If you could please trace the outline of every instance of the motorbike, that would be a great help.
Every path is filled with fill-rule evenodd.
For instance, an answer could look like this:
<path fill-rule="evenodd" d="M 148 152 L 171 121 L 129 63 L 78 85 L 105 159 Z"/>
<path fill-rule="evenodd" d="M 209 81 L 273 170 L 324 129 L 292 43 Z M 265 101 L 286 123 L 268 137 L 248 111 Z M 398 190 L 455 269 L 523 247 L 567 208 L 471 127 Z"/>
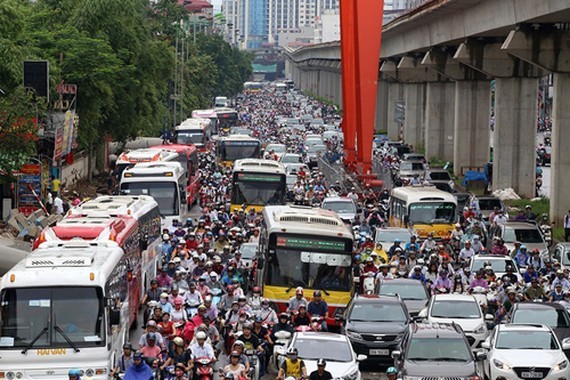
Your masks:
<path fill-rule="evenodd" d="M 551 225 L 547 224 L 540 224 L 539 226 L 543 234 L 545 241 L 549 247 L 550 246 L 552 245 L 552 229 Z"/>
<path fill-rule="evenodd" d="M 189 301 L 186 304 L 186 312 L 188 316 L 188 318 L 190 318 L 197 314 L 198 307 L 200 304 L 200 302 L 198 300 L 194 299 Z"/>
<path fill-rule="evenodd" d="M 212 380 L 214 376 L 214 372 L 212 368 L 212 364 L 211 360 L 207 357 L 202 357 L 195 359 L 196 369 L 196 374 L 199 380 Z"/>
<path fill-rule="evenodd" d="M 250 363 L 250 372 L 249 379 L 252 380 L 257 380 L 261 377 L 259 377 L 260 373 L 260 368 L 261 362 L 260 364 L 259 358 L 256 351 L 252 348 L 250 349 L 246 349 L 244 353 L 247 356 Z"/>
<path fill-rule="evenodd" d="M 365 294 L 372 294 L 374 293 L 375 285 L 375 273 L 371 272 L 364 273 L 361 277 L 360 283 L 362 284 L 362 293 Z"/>
<path fill-rule="evenodd" d="M 222 295 L 223 293 L 221 289 L 217 288 L 211 288 L 210 291 L 211 291 L 212 299 L 212 304 L 217 308 L 221 300 Z"/>
<path fill-rule="evenodd" d="M 287 347 L 291 338 L 291 333 L 284 330 L 282 330 L 275 333 L 276 340 L 274 342 L 273 352 L 272 359 L 275 368 L 279 368 L 286 356 Z"/>
<path fill-rule="evenodd" d="M 488 290 L 481 286 L 477 286 L 472 289 L 472 294 L 479 304 L 483 311 L 484 312 L 486 312 L 487 308 L 488 301 L 487 296 Z"/>

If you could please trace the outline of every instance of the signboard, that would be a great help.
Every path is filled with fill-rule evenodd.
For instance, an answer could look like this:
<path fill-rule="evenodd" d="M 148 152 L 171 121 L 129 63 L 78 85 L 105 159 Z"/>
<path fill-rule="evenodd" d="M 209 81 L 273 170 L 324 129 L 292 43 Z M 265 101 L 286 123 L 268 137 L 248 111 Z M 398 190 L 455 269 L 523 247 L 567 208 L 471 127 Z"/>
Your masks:
<path fill-rule="evenodd" d="M 27 164 L 20 167 L 18 178 L 18 208 L 20 212 L 27 216 L 41 207 L 37 197 L 41 192 L 41 169 L 39 164 Z"/>
<path fill-rule="evenodd" d="M 282 248 L 305 249 L 309 250 L 313 249 L 334 252 L 346 252 L 346 243 L 341 240 L 325 240 L 321 238 L 292 236 L 287 236 L 279 235 L 276 240 L 276 246 Z"/>
<path fill-rule="evenodd" d="M 53 160 L 56 161 L 60 159 L 61 159 L 62 155 L 64 134 L 63 131 L 63 126 L 58 126 L 57 128 L 56 126 L 55 136 L 54 149 L 54 153 Z"/>
<path fill-rule="evenodd" d="M 279 175 L 266 174 L 256 173 L 238 173 L 237 177 L 238 180 L 245 181 L 271 182 L 280 182 L 281 180 L 281 176 Z"/>

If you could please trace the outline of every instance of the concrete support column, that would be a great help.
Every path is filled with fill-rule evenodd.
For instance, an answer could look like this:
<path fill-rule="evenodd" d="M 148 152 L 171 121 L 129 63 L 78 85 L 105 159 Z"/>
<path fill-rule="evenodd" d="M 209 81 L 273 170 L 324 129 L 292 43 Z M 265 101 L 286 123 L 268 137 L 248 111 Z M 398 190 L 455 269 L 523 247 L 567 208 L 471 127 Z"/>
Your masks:
<path fill-rule="evenodd" d="M 376 108 L 375 129 L 376 131 L 387 130 L 388 110 L 389 89 L 392 84 L 384 80 L 379 80 L 377 90 L 377 103 Z"/>
<path fill-rule="evenodd" d="M 405 143 L 412 145 L 415 151 L 421 151 L 425 144 L 424 136 L 425 136 L 425 83 L 404 83 L 404 99 L 406 108 L 404 126 L 404 139 Z"/>
<path fill-rule="evenodd" d="M 428 159 L 436 157 L 436 158 L 448 161 L 453 161 L 454 147 L 454 128 L 455 106 L 455 83 L 451 82 L 428 82 L 426 92 L 425 129 L 425 154 Z"/>
<path fill-rule="evenodd" d="M 533 198 L 535 194 L 535 144 L 537 105 L 538 78 L 496 78 L 495 83 L 495 125 L 494 138 L 493 189 L 513 188 L 522 198 Z"/>
<path fill-rule="evenodd" d="M 400 140 L 400 124 L 396 120 L 396 106 L 399 101 L 403 101 L 403 84 L 399 82 L 395 82 L 390 84 L 388 88 L 388 94 L 387 117 L 387 126 L 388 136 L 390 140 Z"/>
<path fill-rule="evenodd" d="M 461 175 L 463 170 L 468 170 L 469 167 L 481 167 L 489 161 L 489 144 L 490 130 L 489 126 L 490 114 L 490 81 L 457 81 L 455 85 L 454 145 L 454 171 L 455 175 Z"/>
<path fill-rule="evenodd" d="M 568 105 L 568 99 L 570 99 L 570 73 L 555 73 L 553 84 L 553 116 L 552 141 L 551 170 L 550 187 L 550 214 L 553 222 L 558 226 L 563 226 L 563 217 L 570 208 L 570 114 L 570 108 Z"/>

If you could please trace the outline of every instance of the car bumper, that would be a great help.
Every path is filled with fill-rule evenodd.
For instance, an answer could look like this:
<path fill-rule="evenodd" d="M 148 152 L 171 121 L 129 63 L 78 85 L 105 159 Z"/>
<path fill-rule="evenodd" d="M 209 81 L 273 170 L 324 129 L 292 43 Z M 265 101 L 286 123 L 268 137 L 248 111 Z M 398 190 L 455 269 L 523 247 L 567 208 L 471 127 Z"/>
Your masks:
<path fill-rule="evenodd" d="M 367 361 L 371 361 L 385 363 L 393 363 L 393 360 L 391 356 L 392 352 L 398 347 L 398 343 L 394 342 L 380 342 L 378 343 L 374 342 L 357 340 L 349 339 L 354 350 L 357 355 L 363 354 L 367 356 Z"/>
<path fill-rule="evenodd" d="M 563 379 L 568 380 L 570 379 L 570 371 L 569 367 L 564 370 L 555 371 L 549 367 L 545 377 L 541 373 L 539 377 L 522 377 L 527 375 L 523 375 L 521 371 L 514 368 L 507 370 L 500 369 L 496 367 L 491 363 L 491 374 L 490 378 L 495 379 L 498 377 L 502 376 L 508 379 L 526 379 L 549 380 L 559 380 Z M 528 370 L 523 372 L 529 372 Z"/>

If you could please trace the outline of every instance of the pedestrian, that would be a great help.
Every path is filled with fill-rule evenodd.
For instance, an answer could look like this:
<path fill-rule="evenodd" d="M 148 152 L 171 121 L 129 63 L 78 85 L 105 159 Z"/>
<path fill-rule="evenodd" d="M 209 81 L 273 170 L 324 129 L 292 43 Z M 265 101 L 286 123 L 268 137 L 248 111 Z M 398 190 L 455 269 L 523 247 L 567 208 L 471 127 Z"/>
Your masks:
<path fill-rule="evenodd" d="M 65 211 L 64 208 L 64 203 L 62 199 L 58 194 L 58 193 L 54 191 L 52 195 L 53 195 L 53 203 L 54 213 L 59 215 L 63 215 Z"/>
<path fill-rule="evenodd" d="M 569 212 L 565 215 L 564 220 L 564 230 L 565 240 L 566 242 L 570 242 L 570 210 L 567 211 Z"/>

